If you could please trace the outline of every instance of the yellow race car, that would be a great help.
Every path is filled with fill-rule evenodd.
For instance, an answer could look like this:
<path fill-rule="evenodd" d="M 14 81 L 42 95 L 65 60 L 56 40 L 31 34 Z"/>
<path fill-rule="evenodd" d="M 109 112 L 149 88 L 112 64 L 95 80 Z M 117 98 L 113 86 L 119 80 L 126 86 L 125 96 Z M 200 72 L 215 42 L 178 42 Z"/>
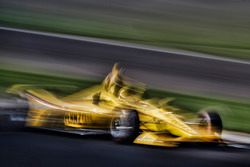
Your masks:
<path fill-rule="evenodd" d="M 29 109 L 25 123 L 27 127 L 34 127 L 80 134 L 111 134 L 114 140 L 122 143 L 127 142 L 131 142 L 139 144 L 155 145 L 160 146 L 175 146 L 179 143 L 184 142 L 221 142 L 222 122 L 220 116 L 215 112 L 205 112 L 199 113 L 197 119 L 188 122 L 184 116 L 176 113 L 179 109 L 174 107 L 169 104 L 169 99 L 164 99 L 156 101 L 151 99 L 143 99 L 142 95 L 145 89 L 144 87 L 137 83 L 130 82 L 123 76 L 121 71 L 115 63 L 111 73 L 107 75 L 102 84 L 92 87 L 64 97 L 60 97 L 46 90 L 33 85 L 13 85 L 7 92 L 16 94 L 26 98 L 29 104 Z"/>

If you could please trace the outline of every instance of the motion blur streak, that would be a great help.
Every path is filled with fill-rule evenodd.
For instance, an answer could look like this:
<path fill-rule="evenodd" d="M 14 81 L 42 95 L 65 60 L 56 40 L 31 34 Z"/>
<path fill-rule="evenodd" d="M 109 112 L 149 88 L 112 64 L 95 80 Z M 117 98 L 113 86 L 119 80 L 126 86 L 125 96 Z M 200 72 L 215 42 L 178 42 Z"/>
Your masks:
<path fill-rule="evenodd" d="M 205 0 L 140 0 L 136 1 L 130 0 L 105 0 L 101 1 L 95 0 L 75 0 L 71 1 L 65 0 L 47 0 L 43 1 L 25 0 L 21 1 L 17 0 L 2 0 L 0 9 L 0 25 L 45 31 L 96 37 L 167 47 L 178 48 L 238 58 L 249 58 L 250 29 L 248 24 L 249 6 L 250 1 L 230 0 L 225 1 Z M 129 74 L 154 87 L 188 93 L 197 94 L 249 99 L 250 85 L 249 65 L 243 65 L 235 63 L 208 60 L 200 58 L 186 57 L 176 54 L 157 52 L 88 42 L 14 32 L 10 32 L 1 30 L 1 42 L 0 51 L 1 65 L 12 64 L 13 66 L 30 70 L 35 67 L 42 71 L 58 73 L 81 76 L 87 74 L 102 77 L 115 62 L 120 62 L 125 68 L 129 67 Z M 16 61 L 5 59 L 13 57 Z"/>
<path fill-rule="evenodd" d="M 248 0 L 152 0 L 94 0 L 11 0 L 1 0 L 1 7 L 0 24 L 49 31 L 67 33 L 113 39 L 124 40 L 160 46 L 178 48 L 234 57 L 249 58 L 250 25 L 248 21 L 248 17 L 250 13 L 249 7 L 250 3 Z"/>
<path fill-rule="evenodd" d="M 0 28 L 0 43 L 0 166 L 139 166 L 249 166 L 250 130 L 250 60 L 250 0 L 21 0 L 0 0 Z M 127 96 L 119 89 L 118 93 L 112 93 L 113 88 L 106 90 L 104 85 L 110 85 L 100 81 L 109 71 L 116 61 L 124 68 L 126 75 L 148 85 L 149 89 L 143 84 L 131 81 L 140 91 L 134 92 L 145 92 L 144 96 L 139 95 Z M 116 142 L 126 138 L 130 142 L 158 146 L 166 146 L 167 149 L 134 145 L 120 145 L 110 142 L 110 134 Z M 40 130 L 37 128 L 54 129 L 58 124 L 58 131 L 81 134 L 86 136 L 74 136 Z M 5 94 L 7 89 L 14 94 L 14 95 Z M 184 141 L 201 143 L 193 143 L 183 144 Z M 107 134 L 102 137 L 96 134 Z M 12 130 L 26 130 L 21 132 Z"/>
<path fill-rule="evenodd" d="M 120 62 L 122 66 L 128 69 L 128 74 L 133 77 L 151 86 L 172 91 L 201 94 L 207 96 L 214 95 L 226 97 L 241 98 L 250 98 L 250 65 L 235 62 L 219 61 L 211 59 L 206 59 L 199 57 L 192 57 L 175 54 L 154 51 L 150 51 L 142 49 L 94 43 L 92 42 L 66 39 L 26 33 L 16 32 L 5 30 L 0 30 L 1 39 L 0 54 L 9 56 L 0 57 L 1 61 L 5 64 L 12 64 L 12 68 L 22 69 L 25 65 L 25 69 L 40 70 L 49 72 L 53 71 L 62 74 L 66 74 L 70 75 L 74 74 L 80 76 L 88 74 L 92 76 L 103 76 L 115 62 Z"/>
<path fill-rule="evenodd" d="M 219 167 L 223 166 L 228 167 L 236 167 L 234 166 L 246 167 L 250 165 L 249 156 L 250 150 L 245 150 L 233 148 L 209 147 L 197 147 L 191 146 L 189 147 L 161 149 L 152 147 L 146 147 L 131 145 L 119 145 L 115 144 L 107 138 L 100 139 L 100 136 L 85 136 L 67 135 L 48 133 L 44 133 L 32 132 L 20 133 L 16 132 L 0 134 L 0 141 L 1 145 L 0 158 L 1 166 L 35 166 L 39 167 L 48 166 L 59 166 L 63 167 L 74 166 L 91 166 L 95 167 L 104 166 L 119 166 L 123 167 L 132 166 L 142 166 L 150 167 L 155 166 L 164 167 L 168 166 L 173 167 L 192 166 L 215 167 Z"/>

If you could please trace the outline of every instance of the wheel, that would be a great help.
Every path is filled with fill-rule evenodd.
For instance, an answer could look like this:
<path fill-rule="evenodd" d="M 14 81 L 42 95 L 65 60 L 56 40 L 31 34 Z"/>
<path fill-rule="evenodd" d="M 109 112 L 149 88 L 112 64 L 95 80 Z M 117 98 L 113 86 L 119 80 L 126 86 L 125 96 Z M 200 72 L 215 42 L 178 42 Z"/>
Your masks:
<path fill-rule="evenodd" d="M 208 131 L 213 132 L 211 131 L 216 132 L 219 134 L 221 134 L 223 129 L 223 126 L 221 118 L 219 114 L 215 111 L 206 111 L 204 112 L 200 112 L 198 115 L 198 116 L 201 120 L 200 119 L 200 124 L 201 126 L 205 126 L 206 127 Z"/>
<path fill-rule="evenodd" d="M 119 117 L 115 117 L 112 119 L 110 129 L 111 135 L 113 138 L 113 140 L 119 143 L 130 143 L 134 141 L 134 140 L 137 136 L 139 132 L 139 119 L 138 114 L 136 111 L 132 110 L 127 110 L 129 111 L 121 111 L 121 113 Z"/>

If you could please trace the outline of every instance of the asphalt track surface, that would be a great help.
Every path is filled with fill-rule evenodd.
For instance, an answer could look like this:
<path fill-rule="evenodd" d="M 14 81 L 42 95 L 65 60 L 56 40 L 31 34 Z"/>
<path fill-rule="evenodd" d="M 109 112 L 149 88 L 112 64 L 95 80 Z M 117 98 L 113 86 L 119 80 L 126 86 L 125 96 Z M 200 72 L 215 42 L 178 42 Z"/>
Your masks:
<path fill-rule="evenodd" d="M 119 62 L 126 69 L 133 70 L 130 74 L 138 80 L 159 88 L 189 92 L 194 93 L 198 92 L 208 96 L 213 95 L 220 95 L 225 97 L 250 98 L 250 63 L 242 63 L 201 57 L 191 56 L 186 56 L 182 54 L 165 52 L 147 49 L 143 49 L 109 44 L 79 39 L 80 40 L 52 36 L 28 33 L 0 29 L 0 58 L 16 58 L 21 61 L 30 60 L 34 60 L 33 63 L 44 62 L 54 62 L 53 67 L 63 71 L 69 66 L 76 69 L 94 71 L 98 69 L 104 76 L 107 73 L 115 62 Z M 32 62 L 26 65 L 32 67 Z"/>
<path fill-rule="evenodd" d="M 200 145 L 183 146 L 176 148 L 166 148 L 137 145 L 122 145 L 114 143 L 109 136 L 95 136 L 91 135 L 85 136 L 72 135 L 42 131 L 29 130 L 25 132 L 0 132 L 0 160 L 1 166 L 25 166 L 23 167 L 32 166 L 62 166 L 138 166 L 176 166 L 200 166 L 204 167 L 211 166 L 215 167 L 224 166 L 231 167 L 249 166 L 250 162 L 249 157 L 250 151 L 246 149 L 232 148 L 224 146 L 198 146 Z"/>
<path fill-rule="evenodd" d="M 114 62 L 119 62 L 126 68 L 132 69 L 138 74 L 137 77 L 149 83 L 161 86 L 166 85 L 174 85 L 178 89 L 184 88 L 194 90 L 211 92 L 214 91 L 220 94 L 250 98 L 250 65 L 234 62 L 181 55 L 170 53 L 106 44 L 80 40 L 75 40 L 46 36 L 35 34 L 17 32 L 4 30 L 0 30 L 0 59 L 6 56 L 26 60 L 47 61 L 73 65 L 82 67 L 90 65 L 95 65 L 92 69 L 101 66 L 104 71 L 110 69 Z M 214 166 L 250 166 L 249 149 L 242 149 L 223 146 L 205 146 L 195 145 L 183 146 L 176 148 L 164 148 L 135 145 L 120 145 L 113 143 L 109 136 L 82 136 L 72 135 L 42 131 L 29 130 L 24 132 L 0 132 L 0 166 L 109 166 Z"/>

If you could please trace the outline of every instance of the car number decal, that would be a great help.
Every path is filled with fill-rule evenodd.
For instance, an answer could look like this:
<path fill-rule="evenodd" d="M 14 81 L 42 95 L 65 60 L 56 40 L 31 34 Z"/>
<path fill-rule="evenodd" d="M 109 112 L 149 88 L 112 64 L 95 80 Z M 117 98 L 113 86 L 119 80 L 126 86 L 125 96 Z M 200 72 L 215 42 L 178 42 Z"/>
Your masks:
<path fill-rule="evenodd" d="M 65 125 L 72 124 L 82 124 L 82 125 L 91 123 L 92 122 L 92 118 L 90 114 L 75 112 L 67 112 L 64 117 L 64 121 Z"/>

